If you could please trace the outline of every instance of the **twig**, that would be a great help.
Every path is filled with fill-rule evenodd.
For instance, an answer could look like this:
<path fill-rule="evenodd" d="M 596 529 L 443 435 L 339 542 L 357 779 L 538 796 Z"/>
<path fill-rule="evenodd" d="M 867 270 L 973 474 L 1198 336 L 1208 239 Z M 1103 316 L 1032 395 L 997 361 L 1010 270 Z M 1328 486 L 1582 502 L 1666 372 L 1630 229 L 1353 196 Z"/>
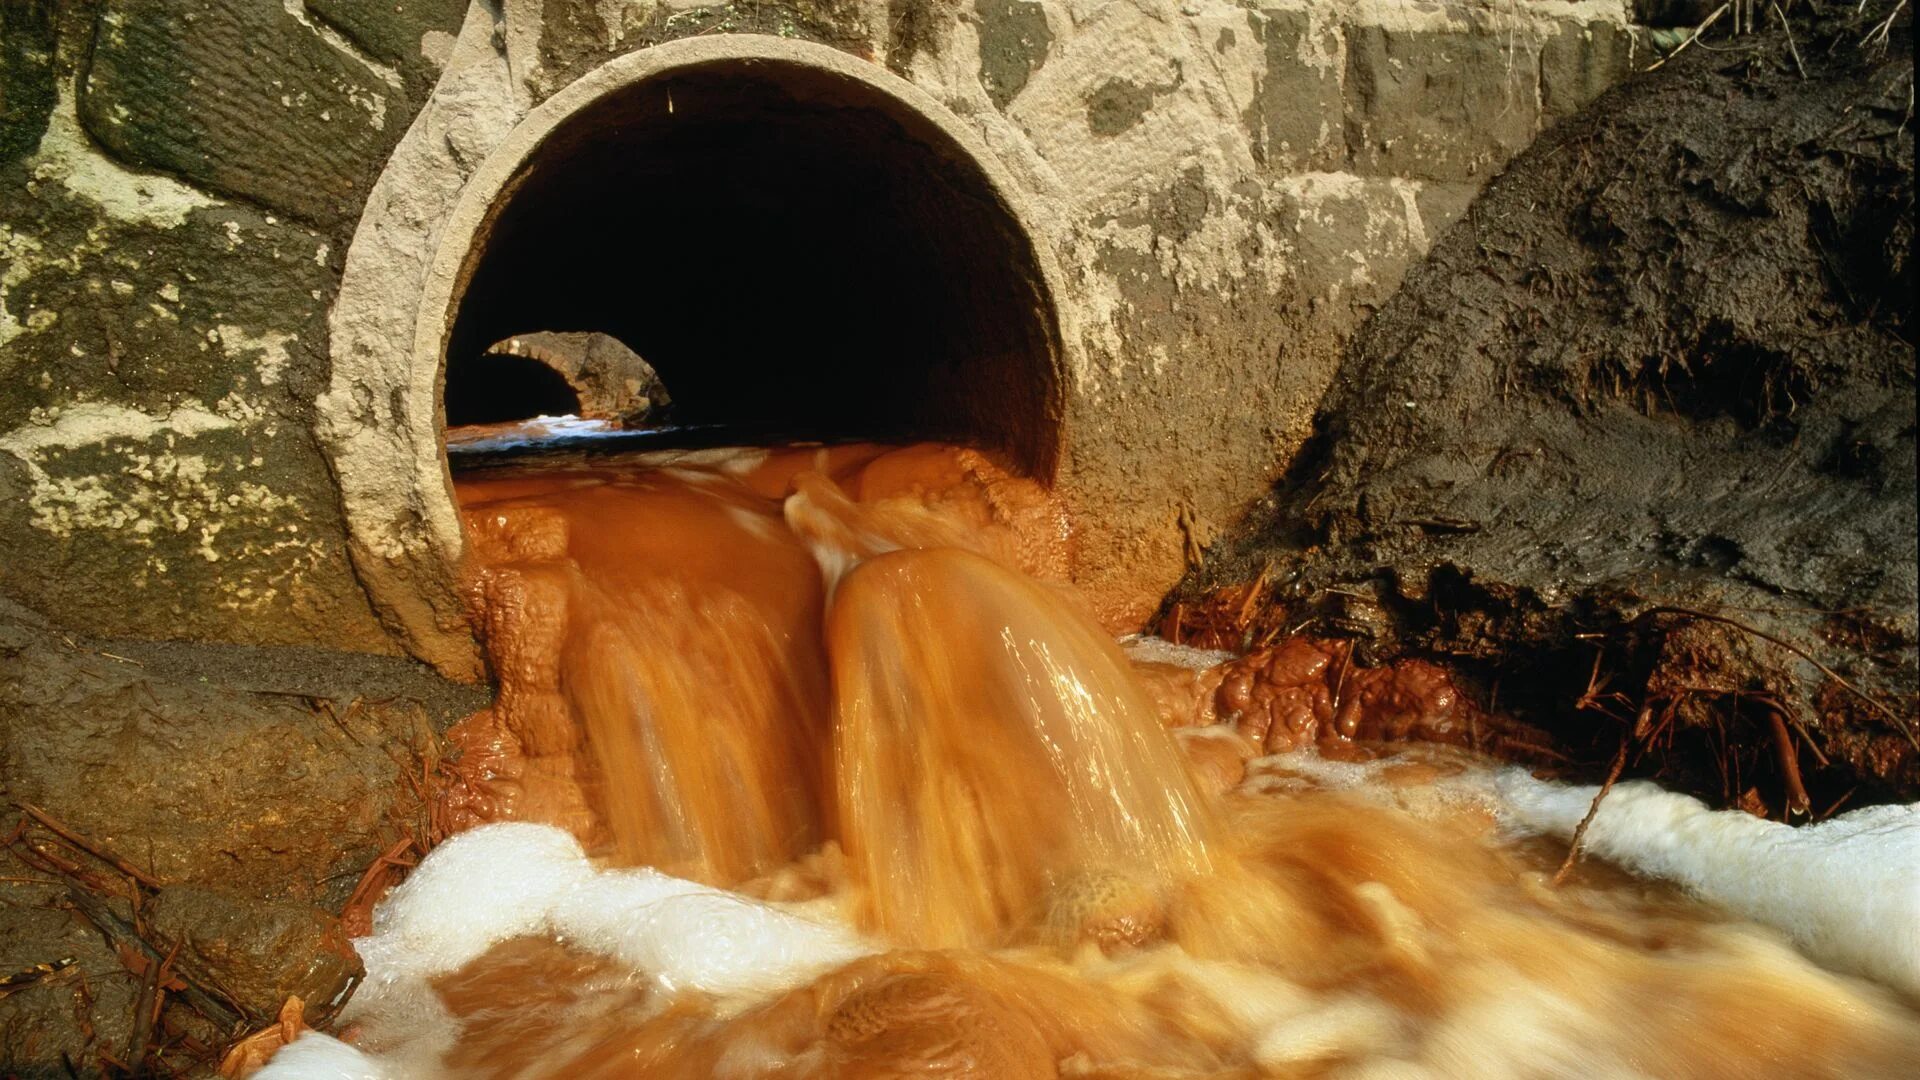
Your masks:
<path fill-rule="evenodd" d="M 1878 38 L 1878 44 L 1884 47 L 1887 42 L 1891 26 L 1901 11 L 1905 8 L 1907 0 L 1899 0 L 1885 20 L 1880 23 L 1861 40 L 1860 44 L 1863 48 L 1871 44 Z"/>
<path fill-rule="evenodd" d="M 1829 808 L 1818 816 L 1816 820 L 1825 820 L 1832 817 L 1859 789 L 1857 784 L 1838 798 Z"/>
<path fill-rule="evenodd" d="M 375 894 L 389 883 L 389 871 L 404 870 L 418 864 L 403 857 L 405 852 L 420 846 L 414 838 L 407 837 L 398 841 L 380 855 L 367 867 L 342 909 L 342 922 L 364 918 L 370 921 L 366 925 L 370 926 L 371 911 Z"/>
<path fill-rule="evenodd" d="M 1811 664 L 1833 681 L 1884 715 L 1899 728 L 1916 750 L 1920 750 L 1920 741 L 1906 721 L 1882 703 L 1860 690 L 1829 667 L 1802 649 L 1783 639 L 1728 617 L 1676 606 L 1655 606 L 1644 611 L 1636 618 L 1641 619 L 1660 614 L 1676 614 L 1729 625 L 1781 647 Z"/>
<path fill-rule="evenodd" d="M 19 846 L 10 849 L 15 858 L 30 868 L 59 876 L 64 882 L 69 884 L 77 882 L 86 887 L 103 893 L 111 891 L 111 886 L 86 867 L 66 859 L 47 849 L 51 844 L 43 846 L 30 838 L 19 840 Z"/>
<path fill-rule="evenodd" d="M 1647 71 L 1651 72 L 1658 69 L 1697 41 L 1705 31 L 1730 9 L 1732 3 L 1724 3 L 1693 30 L 1690 36 L 1671 52 L 1649 67 Z"/>
<path fill-rule="evenodd" d="M 18 808 L 50 831 L 150 888 L 157 890 L 163 887 L 163 883 L 108 850 L 89 841 L 35 806 L 22 802 L 15 802 Z"/>
<path fill-rule="evenodd" d="M 1768 706 L 1767 713 L 1776 753 L 1786 789 L 1786 818 L 1806 816 L 1810 808 L 1810 801 L 1801 778 L 1794 741 L 1788 730 L 1781 709 Z"/>
<path fill-rule="evenodd" d="M 1255 603 L 1272 570 L 1272 560 L 1267 560 L 1253 583 L 1249 586 L 1244 600 L 1237 614 L 1236 621 L 1236 628 L 1243 630 L 1247 629 Z"/>
<path fill-rule="evenodd" d="M 134 950 L 152 964 L 164 963 L 166 959 L 153 945 L 140 937 L 101 900 L 82 888 L 69 887 L 68 899 L 78 911 L 117 947 L 123 946 Z M 199 985 L 197 979 L 183 971 L 175 973 L 185 987 L 180 993 L 184 1001 L 229 1036 L 236 1036 L 251 1026 L 252 1017 L 235 1002 L 222 1000 L 213 993 Z"/>
<path fill-rule="evenodd" d="M 165 985 L 171 976 L 171 967 L 181 948 L 177 943 L 163 961 L 158 963 L 149 960 L 141 980 L 141 988 L 136 1000 L 133 1026 L 129 1038 L 127 1058 L 131 1068 L 142 1071 L 152 1039 L 154 1025 L 164 1005 L 166 992 Z"/>
<path fill-rule="evenodd" d="M 1610 791 L 1623 771 L 1631 741 L 1631 734 L 1623 735 L 1620 746 L 1614 757 L 1605 780 L 1596 794 L 1586 814 L 1578 824 L 1572 837 L 1568 854 L 1552 880 L 1552 885 L 1556 888 L 1560 886 L 1578 861 L 1585 834 L 1595 817 L 1602 801 Z M 1648 716 L 1648 709 L 1643 709 L 1641 715 L 1643 722 Z"/>
<path fill-rule="evenodd" d="M 1785 34 L 1790 53 L 1802 82 L 1807 79 L 1807 75 L 1791 31 L 1791 25 L 1777 3 L 1770 1 L 1770 7 L 1775 16 L 1779 19 Z"/>

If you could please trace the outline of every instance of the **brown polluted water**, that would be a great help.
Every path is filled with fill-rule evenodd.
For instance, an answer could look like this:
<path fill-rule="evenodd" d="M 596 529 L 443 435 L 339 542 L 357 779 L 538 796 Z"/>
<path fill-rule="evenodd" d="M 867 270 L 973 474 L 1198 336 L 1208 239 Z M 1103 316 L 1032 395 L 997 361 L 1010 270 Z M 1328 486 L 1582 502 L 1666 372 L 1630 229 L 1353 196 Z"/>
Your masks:
<path fill-rule="evenodd" d="M 370 983 L 345 1035 L 400 1077 L 1003 1078 L 1910 1077 L 1920 1059 L 1920 1013 L 1890 990 L 1814 966 L 1770 932 L 1593 861 L 1551 886 L 1565 846 L 1502 834 L 1469 710 L 1437 668 L 1359 669 L 1339 645 L 1302 641 L 1222 663 L 1116 643 L 1065 584 L 1072 546 L 1066 516 L 1045 489 L 971 449 L 860 446 L 657 453 L 614 464 L 525 465 L 457 480 L 471 542 L 469 596 L 500 689 L 496 703 L 450 733 L 459 757 L 442 809 L 455 829 L 508 820 L 563 826 L 593 859 L 554 858 L 574 906 L 556 901 L 409 982 Z M 684 896 L 625 909 L 576 910 L 601 885 Z M 684 934 L 646 930 L 681 902 L 704 906 Z M 785 972 L 732 981 L 700 971 L 721 962 Z"/>

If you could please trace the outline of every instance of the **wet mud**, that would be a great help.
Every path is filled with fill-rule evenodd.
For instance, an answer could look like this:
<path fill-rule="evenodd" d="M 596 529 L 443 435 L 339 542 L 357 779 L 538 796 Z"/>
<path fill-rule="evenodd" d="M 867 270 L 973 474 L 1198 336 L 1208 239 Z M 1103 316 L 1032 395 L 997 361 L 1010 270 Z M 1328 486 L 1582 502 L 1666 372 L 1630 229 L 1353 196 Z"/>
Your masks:
<path fill-rule="evenodd" d="M 1912 302 L 1913 144 L 1910 17 L 1895 18 L 1879 42 L 1861 16 L 1835 8 L 1808 16 L 1792 46 L 1776 29 L 1685 52 L 1550 131 L 1500 175 L 1361 332 L 1318 416 L 1315 440 L 1261 508 L 1212 550 L 1162 611 L 1161 634 L 1213 647 L 1243 648 L 1297 632 L 1345 640 L 1366 667 L 1409 656 L 1455 672 L 1466 698 L 1551 732 L 1546 748 L 1572 772 L 1598 778 L 1622 754 L 1626 776 L 1652 776 L 1721 804 L 1800 822 L 1852 805 L 1920 798 L 1920 696 Z"/>

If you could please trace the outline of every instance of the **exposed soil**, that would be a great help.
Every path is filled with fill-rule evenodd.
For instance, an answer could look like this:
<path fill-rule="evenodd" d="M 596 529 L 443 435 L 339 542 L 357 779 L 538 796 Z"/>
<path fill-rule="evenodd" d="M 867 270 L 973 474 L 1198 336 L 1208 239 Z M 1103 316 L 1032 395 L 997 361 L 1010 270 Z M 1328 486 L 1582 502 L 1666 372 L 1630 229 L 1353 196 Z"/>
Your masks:
<path fill-rule="evenodd" d="M 1916 709 L 1915 351 L 1912 343 L 1913 67 L 1908 14 L 1878 42 L 1848 7 L 1796 27 L 1793 47 L 1778 33 L 1712 39 L 1612 91 L 1518 157 L 1362 331 L 1320 410 L 1314 442 L 1267 503 L 1192 574 L 1163 612 L 1164 631 L 1238 648 L 1302 631 L 1356 639 L 1363 659 L 1414 654 L 1449 661 L 1476 684 L 1481 703 L 1548 728 L 1572 771 L 1596 773 L 1624 754 L 1627 775 L 1653 775 L 1716 801 L 1795 820 L 1870 801 L 1920 797 Z"/>

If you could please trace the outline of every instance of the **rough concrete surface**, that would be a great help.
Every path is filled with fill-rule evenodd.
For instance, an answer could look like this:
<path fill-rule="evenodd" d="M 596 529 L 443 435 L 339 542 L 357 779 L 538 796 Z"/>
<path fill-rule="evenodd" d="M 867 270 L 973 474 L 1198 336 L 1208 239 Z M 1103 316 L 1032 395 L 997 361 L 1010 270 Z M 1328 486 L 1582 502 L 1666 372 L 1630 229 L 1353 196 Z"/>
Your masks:
<path fill-rule="evenodd" d="M 395 463 L 360 487 L 436 487 L 433 425 L 394 412 L 413 388 L 431 402 L 439 357 L 412 355 L 421 285 L 461 188 L 529 110 L 612 58 L 671 40 L 753 34 L 822 44 L 918 87 L 1005 172 L 1031 238 L 1061 268 L 1054 303 L 1069 334 L 1060 461 L 1087 528 L 1081 577 L 1122 619 L 1139 617 L 1180 569 L 1185 536 L 1229 525 L 1298 446 L 1346 338 L 1510 153 L 1651 54 L 1620 4 L 1582 3 L 1122 3 L 658 4 L 548 0 L 465 7 L 445 0 L 382 4 L 117 1 L 10 5 L 0 72 L 0 376 L 6 388 L 0 476 L 24 508 L 84 503 L 85 511 L 16 510 L 0 529 L 14 570 L 0 588 L 97 633 L 420 650 L 409 625 L 457 635 L 460 613 L 447 604 L 443 499 L 368 511 L 391 524 L 349 543 L 355 488 L 308 441 Z M 111 568 L 131 591 L 111 605 L 70 584 Z M 367 360 L 398 341 L 408 354 L 397 367 Z M 400 580 L 367 604 L 355 581 Z M 219 523 L 208 559 L 198 525 Z"/>

